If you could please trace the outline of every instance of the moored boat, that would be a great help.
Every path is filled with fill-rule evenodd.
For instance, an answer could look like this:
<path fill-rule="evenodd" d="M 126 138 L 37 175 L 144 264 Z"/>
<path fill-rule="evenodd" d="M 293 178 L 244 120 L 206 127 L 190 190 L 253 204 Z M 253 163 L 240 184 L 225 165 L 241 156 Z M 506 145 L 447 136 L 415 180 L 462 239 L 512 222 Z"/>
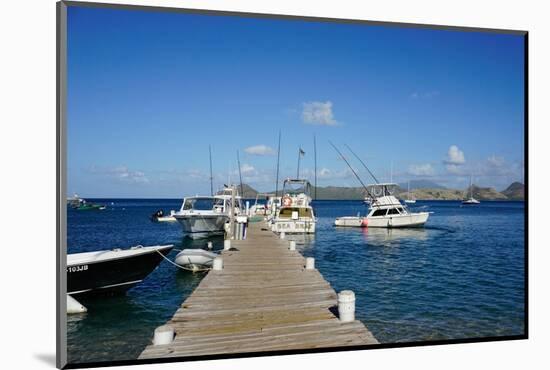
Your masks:
<path fill-rule="evenodd" d="M 165 214 L 163 210 L 159 210 L 157 211 L 151 215 L 151 221 L 156 222 L 175 222 L 177 221 L 175 217 L 174 218 L 175 211 L 173 210 L 172 209 L 168 215 Z"/>
<path fill-rule="evenodd" d="M 311 205 L 312 200 L 310 194 L 311 185 L 308 180 L 300 179 L 285 179 L 283 185 L 283 195 L 280 206 L 277 210 L 271 222 L 272 231 L 279 233 L 283 232 L 291 234 L 296 233 L 315 233 L 316 225 L 316 219 L 313 207 Z"/>
<path fill-rule="evenodd" d="M 480 201 L 474 198 L 473 195 L 473 179 L 471 175 L 470 180 L 470 184 L 469 189 L 470 191 L 469 198 L 462 201 L 462 204 L 465 205 L 475 205 L 480 204 Z"/>
<path fill-rule="evenodd" d="M 107 293 L 124 292 L 140 282 L 155 269 L 165 256 L 173 249 L 174 245 L 165 245 L 161 246 L 138 246 L 127 249 L 117 249 L 69 254 L 67 256 L 67 294 L 73 295 L 99 293 Z"/>
<path fill-rule="evenodd" d="M 176 255 L 175 262 L 178 265 L 191 270 L 199 270 L 211 267 L 215 258 L 219 256 L 218 254 L 213 252 L 201 249 L 184 249 Z"/>

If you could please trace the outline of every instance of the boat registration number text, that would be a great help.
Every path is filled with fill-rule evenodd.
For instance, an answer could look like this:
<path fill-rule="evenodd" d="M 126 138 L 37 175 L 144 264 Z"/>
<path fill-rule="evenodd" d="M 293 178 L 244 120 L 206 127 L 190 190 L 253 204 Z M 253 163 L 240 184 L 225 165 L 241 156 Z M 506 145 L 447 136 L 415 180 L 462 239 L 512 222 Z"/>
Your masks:
<path fill-rule="evenodd" d="M 86 271 L 88 269 L 88 265 L 77 265 L 79 266 L 75 266 L 67 267 L 67 272 L 75 272 Z"/>

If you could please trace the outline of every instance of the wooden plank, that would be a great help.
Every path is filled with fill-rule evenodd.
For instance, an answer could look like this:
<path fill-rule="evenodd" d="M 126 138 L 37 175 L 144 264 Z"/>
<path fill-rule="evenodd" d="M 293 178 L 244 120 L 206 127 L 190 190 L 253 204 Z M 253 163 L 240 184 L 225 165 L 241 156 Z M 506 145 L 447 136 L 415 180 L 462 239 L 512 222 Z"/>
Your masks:
<path fill-rule="evenodd" d="M 175 341 L 169 345 L 149 346 L 141 353 L 140 358 L 195 356 L 199 355 L 293 349 L 321 348 L 373 344 L 378 342 L 361 322 L 341 323 L 333 313 L 337 303 L 337 294 L 317 270 L 305 270 L 305 257 L 298 252 L 288 250 L 288 240 L 282 240 L 258 223 L 250 225 L 247 240 L 231 242 L 236 250 L 224 251 L 222 255 L 224 266 L 223 271 L 211 271 L 204 277 L 195 290 L 184 302 L 167 324 L 172 325 L 176 332 Z"/>

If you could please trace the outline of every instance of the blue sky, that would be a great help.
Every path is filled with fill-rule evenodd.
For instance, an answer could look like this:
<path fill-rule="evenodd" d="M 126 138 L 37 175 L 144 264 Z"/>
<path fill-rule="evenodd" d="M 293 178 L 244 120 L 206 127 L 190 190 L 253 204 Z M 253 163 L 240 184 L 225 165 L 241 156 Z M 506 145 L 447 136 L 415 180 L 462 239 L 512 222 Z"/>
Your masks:
<path fill-rule="evenodd" d="M 317 139 L 318 185 L 356 186 L 360 185 L 327 142 L 331 140 L 342 149 L 346 143 L 367 162 L 380 180 L 389 180 L 391 171 L 396 182 L 425 178 L 449 187 L 466 188 L 471 173 L 476 184 L 502 189 L 514 181 L 523 181 L 524 68 L 522 36 L 496 34 L 283 20 L 71 7 L 68 11 L 68 192 L 90 197 L 182 197 L 188 194 L 210 193 L 208 147 L 212 146 L 215 187 L 238 181 L 236 153 L 239 149 L 244 181 L 261 191 L 274 190 L 278 131 L 282 132 L 280 177 L 295 176 L 299 146 L 305 151 L 300 171 L 313 182 L 313 134 Z M 352 155 L 348 156 L 366 182 L 370 179 Z"/>

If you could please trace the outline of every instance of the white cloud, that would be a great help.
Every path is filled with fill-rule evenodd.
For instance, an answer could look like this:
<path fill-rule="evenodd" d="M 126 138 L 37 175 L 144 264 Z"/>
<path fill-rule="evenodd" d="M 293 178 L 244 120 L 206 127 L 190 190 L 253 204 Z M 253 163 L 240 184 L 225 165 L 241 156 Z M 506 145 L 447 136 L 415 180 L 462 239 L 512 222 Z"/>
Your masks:
<path fill-rule="evenodd" d="M 451 145 L 449 148 L 448 152 L 447 157 L 444 161 L 445 164 L 450 165 L 461 165 L 465 163 L 465 159 L 463 151 L 462 151 L 455 145 Z"/>
<path fill-rule="evenodd" d="M 257 173 L 256 172 L 255 168 L 251 165 L 247 164 L 243 164 L 242 166 L 241 164 L 241 173 L 244 175 L 253 174 Z"/>
<path fill-rule="evenodd" d="M 260 156 L 273 155 L 276 153 L 274 149 L 268 146 L 261 144 L 263 145 L 257 145 L 245 148 L 245 152 L 249 154 L 256 155 Z"/>
<path fill-rule="evenodd" d="M 491 167 L 495 168 L 499 168 L 503 166 L 505 162 L 503 157 L 498 157 L 494 155 L 493 155 L 487 158 L 487 164 Z"/>
<path fill-rule="evenodd" d="M 139 171 L 130 170 L 125 166 L 121 166 L 106 168 L 101 168 L 94 165 L 90 168 L 90 172 L 95 174 L 99 174 L 106 175 L 117 180 L 125 182 L 136 183 L 149 183 L 149 179 L 143 172 Z"/>
<path fill-rule="evenodd" d="M 418 176 L 433 176 L 435 172 L 435 171 L 431 164 L 427 163 L 429 164 L 424 164 L 410 165 L 408 169 L 408 173 L 409 175 Z"/>
<path fill-rule="evenodd" d="M 313 101 L 315 102 L 309 102 L 303 103 L 303 107 L 302 116 L 303 122 L 310 124 L 324 125 L 331 126 L 337 125 L 337 121 L 334 119 L 334 115 L 332 109 L 333 105 L 331 101 L 323 102 Z"/>

